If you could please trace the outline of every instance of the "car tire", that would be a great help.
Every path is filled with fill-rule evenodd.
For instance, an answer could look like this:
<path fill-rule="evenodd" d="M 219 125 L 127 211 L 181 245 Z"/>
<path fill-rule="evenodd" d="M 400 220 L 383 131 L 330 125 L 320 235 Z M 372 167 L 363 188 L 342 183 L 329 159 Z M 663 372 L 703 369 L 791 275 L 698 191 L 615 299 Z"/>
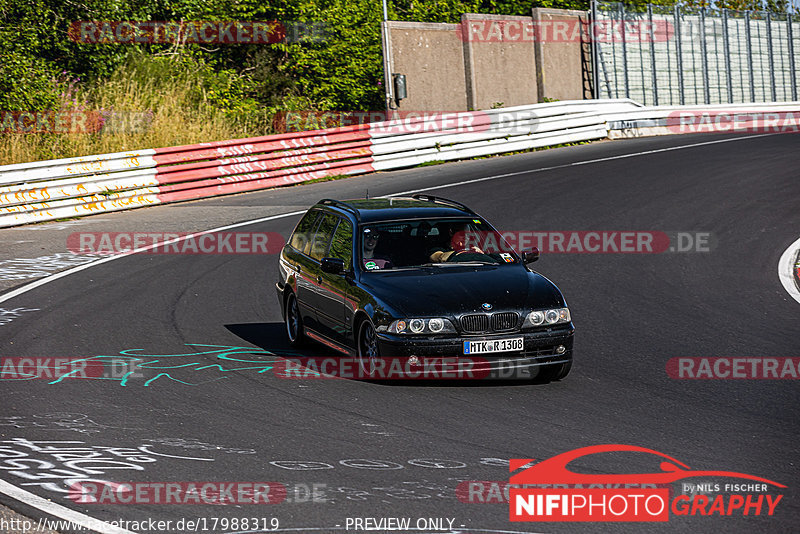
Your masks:
<path fill-rule="evenodd" d="M 300 347 L 304 345 L 305 339 L 305 333 L 296 298 L 294 293 L 290 292 L 287 297 L 284 313 L 287 336 L 292 347 Z"/>
<path fill-rule="evenodd" d="M 365 319 L 358 325 L 357 334 L 356 355 L 360 371 L 360 375 L 368 379 L 377 377 L 377 363 L 380 357 L 376 334 L 374 327 L 369 319 Z"/>
<path fill-rule="evenodd" d="M 569 374 L 572 364 L 572 360 L 561 364 L 543 366 L 540 368 L 539 373 L 532 379 L 536 383 L 547 383 L 564 379 Z"/>

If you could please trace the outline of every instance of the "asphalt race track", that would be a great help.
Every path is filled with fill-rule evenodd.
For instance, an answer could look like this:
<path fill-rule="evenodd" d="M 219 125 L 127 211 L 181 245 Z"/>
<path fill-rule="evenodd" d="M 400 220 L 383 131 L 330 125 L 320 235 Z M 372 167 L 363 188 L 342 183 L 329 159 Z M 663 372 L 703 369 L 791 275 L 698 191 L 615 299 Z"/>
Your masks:
<path fill-rule="evenodd" d="M 790 134 L 743 137 L 685 136 L 600 143 L 557 150 L 407 170 L 226 198 L 230 223 L 241 222 L 236 207 L 263 207 L 264 216 L 303 210 L 320 198 L 386 195 L 420 189 L 464 202 L 503 231 L 643 231 L 711 233 L 708 252 L 545 254 L 532 267 L 557 283 L 567 298 L 576 327 L 575 364 L 567 379 L 543 386 L 512 382 L 366 382 L 347 379 L 280 379 L 271 367 L 289 352 L 275 292 L 277 255 L 132 255 L 85 269 L 9 299 L 3 307 L 36 309 L 0 327 L 0 355 L 9 358 L 90 358 L 93 379 L 0 379 L 0 480 L 0 502 L 36 520 L 45 513 L 8 495 L 9 484 L 86 515 L 108 521 L 173 520 L 169 533 L 191 530 L 174 526 L 180 519 L 201 520 L 198 532 L 239 532 L 278 529 L 290 532 L 355 532 L 353 518 L 410 518 L 413 532 L 799 532 L 800 394 L 797 380 L 677 380 L 667 376 L 667 361 L 679 357 L 800 357 L 800 305 L 783 290 L 775 270 L 780 254 L 800 236 L 799 136 Z M 671 515 L 667 523 L 511 523 L 508 504 L 487 491 L 508 479 L 509 458 L 545 459 L 573 449 L 597 444 L 631 444 L 663 452 L 698 470 L 728 470 L 766 478 L 787 485 L 773 515 L 734 512 L 732 516 Z M 84 486 L 104 488 L 103 482 L 274 482 L 287 487 L 286 500 L 276 504 L 247 505 L 74 503 L 65 497 L 70 478 L 90 479 Z M 659 463 L 647 454 L 617 454 L 576 464 L 584 473 L 659 473 Z M 291 233 L 299 215 L 253 223 L 236 231 Z M 485 481 L 489 503 L 464 490 L 466 481 Z M 136 218 L 162 207 L 125 213 L 134 228 Z M 704 477 L 693 482 L 727 483 L 730 479 Z M 145 525 L 128 526 L 134 532 L 158 532 Z M 320 346 L 307 349 L 305 355 L 326 355 Z M 209 200 L 192 206 L 219 206 Z M 258 518 L 246 526 L 239 518 Z"/>

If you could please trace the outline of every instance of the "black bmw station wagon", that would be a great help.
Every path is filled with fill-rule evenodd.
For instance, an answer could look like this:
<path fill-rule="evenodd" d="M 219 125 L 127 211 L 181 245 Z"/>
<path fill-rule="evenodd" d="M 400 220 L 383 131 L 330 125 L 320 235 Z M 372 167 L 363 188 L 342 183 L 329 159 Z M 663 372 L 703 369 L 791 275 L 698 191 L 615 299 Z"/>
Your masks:
<path fill-rule="evenodd" d="M 363 377 L 378 377 L 382 359 L 402 360 L 406 371 L 438 362 L 444 366 L 469 365 L 469 369 L 545 382 L 565 378 L 571 369 L 574 327 L 563 295 L 551 281 L 527 267 L 538 258 L 538 250 L 515 252 L 486 220 L 465 205 L 439 197 L 417 194 L 410 197 L 320 201 L 304 214 L 281 253 L 277 289 L 289 340 L 295 347 L 310 338 L 355 361 Z"/>

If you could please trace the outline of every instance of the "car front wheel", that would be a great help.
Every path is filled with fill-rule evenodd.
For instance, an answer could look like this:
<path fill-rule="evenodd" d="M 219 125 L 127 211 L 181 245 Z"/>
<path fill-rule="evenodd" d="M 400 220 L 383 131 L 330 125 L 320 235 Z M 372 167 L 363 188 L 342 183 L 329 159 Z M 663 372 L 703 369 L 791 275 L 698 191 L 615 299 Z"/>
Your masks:
<path fill-rule="evenodd" d="M 375 330 L 370 320 L 366 319 L 360 323 L 358 330 L 357 357 L 362 375 L 369 378 L 373 378 L 377 375 L 377 371 L 379 356 L 379 350 Z"/>
<path fill-rule="evenodd" d="M 290 293 L 286 299 L 285 314 L 285 323 L 287 334 L 290 344 L 294 347 L 298 347 L 302 345 L 304 340 L 304 329 L 296 298 L 294 294 Z"/>

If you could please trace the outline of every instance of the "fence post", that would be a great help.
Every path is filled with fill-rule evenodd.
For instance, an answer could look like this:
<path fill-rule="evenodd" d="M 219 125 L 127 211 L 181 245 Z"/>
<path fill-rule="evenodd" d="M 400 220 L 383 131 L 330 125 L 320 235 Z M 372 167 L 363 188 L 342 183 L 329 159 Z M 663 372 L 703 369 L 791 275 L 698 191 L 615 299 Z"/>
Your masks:
<path fill-rule="evenodd" d="M 772 101 L 775 102 L 777 101 L 776 85 L 774 59 L 774 53 L 772 40 L 771 17 L 771 12 L 766 12 L 766 21 L 768 45 L 769 63 L 770 71 L 771 93 Z"/>
<path fill-rule="evenodd" d="M 680 104 L 685 106 L 685 96 L 684 79 L 682 55 L 681 35 L 680 16 L 679 6 L 677 4 L 674 8 L 675 31 L 676 39 L 677 67 L 679 86 Z"/>
<path fill-rule="evenodd" d="M 701 53 L 703 77 L 704 89 L 704 104 L 710 104 L 710 86 L 708 68 L 707 45 L 706 38 L 705 15 L 706 10 L 704 6 L 700 13 L 701 44 Z"/>
<path fill-rule="evenodd" d="M 733 95 L 731 66 L 730 45 L 729 41 L 728 18 L 728 9 L 726 8 L 722 10 L 723 35 L 724 39 L 724 51 L 726 67 L 726 77 L 728 97 L 728 102 L 733 104 Z"/>
<path fill-rule="evenodd" d="M 628 61 L 627 54 L 627 48 L 626 44 L 627 38 L 625 28 L 625 9 L 624 4 L 620 3 L 619 7 L 621 23 L 622 37 L 623 65 L 624 69 L 625 95 L 626 98 L 630 98 L 629 83 Z"/>
<path fill-rule="evenodd" d="M 600 99 L 599 71 L 598 48 L 599 44 L 595 38 L 597 26 L 597 0 L 592 0 L 591 9 L 591 19 L 589 29 L 589 38 L 592 51 L 592 75 L 593 95 L 594 99 Z"/>
<path fill-rule="evenodd" d="M 787 14 L 788 32 L 788 48 L 790 65 L 790 69 L 792 89 L 792 97 L 793 101 L 798 101 L 797 86 L 797 81 L 794 50 L 793 35 L 793 14 Z"/>
<path fill-rule="evenodd" d="M 659 106 L 657 78 L 657 72 L 655 54 L 655 49 L 654 40 L 655 38 L 653 24 L 652 4 L 648 4 L 648 17 L 650 37 L 650 45 L 651 67 L 653 89 L 654 103 L 655 106 Z"/>
<path fill-rule="evenodd" d="M 749 10 L 745 12 L 745 24 L 747 44 L 748 61 L 749 69 L 750 86 L 751 102 L 755 102 L 755 86 L 753 62 L 751 30 L 750 23 L 750 12 Z"/>

